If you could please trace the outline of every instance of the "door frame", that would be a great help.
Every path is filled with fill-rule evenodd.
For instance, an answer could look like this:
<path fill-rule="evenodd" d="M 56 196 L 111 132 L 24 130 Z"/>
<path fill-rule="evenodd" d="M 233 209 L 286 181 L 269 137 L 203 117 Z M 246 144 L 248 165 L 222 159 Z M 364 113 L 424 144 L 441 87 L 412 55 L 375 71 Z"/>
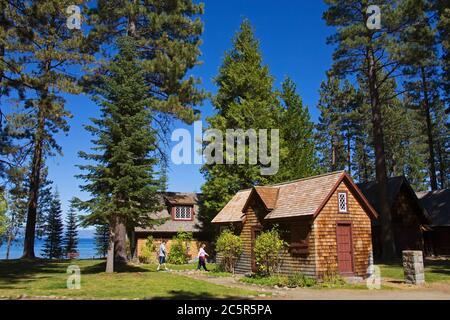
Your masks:
<path fill-rule="evenodd" d="M 252 226 L 251 229 L 251 247 L 250 245 L 251 253 L 251 258 L 250 256 L 251 262 L 251 271 L 253 272 L 257 272 L 256 260 L 254 252 L 254 243 L 256 239 L 256 237 L 255 233 L 263 230 L 263 227 L 261 226 Z"/>
<path fill-rule="evenodd" d="M 337 221 L 336 222 L 336 250 L 337 266 L 338 272 L 340 275 L 347 276 L 353 276 L 355 273 L 355 265 L 354 252 L 353 231 L 353 226 L 352 221 L 344 220 L 339 220 Z M 343 226 L 349 226 L 350 228 L 350 232 L 351 252 L 351 259 L 352 271 L 350 272 L 342 272 L 342 274 L 339 270 L 339 261 L 338 240 L 338 235 L 337 230 L 340 225 Z"/>

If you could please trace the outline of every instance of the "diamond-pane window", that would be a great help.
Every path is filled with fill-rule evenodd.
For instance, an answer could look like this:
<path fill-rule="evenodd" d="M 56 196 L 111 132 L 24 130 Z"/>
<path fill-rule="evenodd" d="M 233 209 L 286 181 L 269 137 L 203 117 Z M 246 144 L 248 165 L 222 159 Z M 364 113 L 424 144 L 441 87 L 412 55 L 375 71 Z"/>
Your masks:
<path fill-rule="evenodd" d="M 191 220 L 192 218 L 192 207 L 186 206 L 178 206 L 176 207 L 175 208 L 175 220 Z"/>
<path fill-rule="evenodd" d="M 338 193 L 338 200 L 339 212 L 348 212 L 347 209 L 347 194 L 345 193 Z"/>

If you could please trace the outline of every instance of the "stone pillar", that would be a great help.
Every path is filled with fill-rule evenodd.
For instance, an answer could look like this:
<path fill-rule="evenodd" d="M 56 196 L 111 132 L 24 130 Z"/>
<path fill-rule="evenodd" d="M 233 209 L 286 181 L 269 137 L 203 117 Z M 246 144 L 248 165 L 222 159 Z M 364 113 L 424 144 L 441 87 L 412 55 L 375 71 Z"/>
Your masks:
<path fill-rule="evenodd" d="M 405 282 L 411 284 L 420 285 L 425 283 L 425 279 L 423 259 L 423 255 L 422 251 L 405 250 L 401 253 L 403 253 L 403 263 Z"/>

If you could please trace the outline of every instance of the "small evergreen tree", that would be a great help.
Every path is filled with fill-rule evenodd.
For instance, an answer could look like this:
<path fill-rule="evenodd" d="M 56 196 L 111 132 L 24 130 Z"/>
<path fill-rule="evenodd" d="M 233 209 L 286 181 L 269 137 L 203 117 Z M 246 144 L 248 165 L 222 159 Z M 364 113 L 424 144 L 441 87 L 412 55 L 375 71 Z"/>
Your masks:
<path fill-rule="evenodd" d="M 35 238 L 40 239 L 44 238 L 45 226 L 47 222 L 47 217 L 49 213 L 53 199 L 52 190 L 53 181 L 48 178 L 48 168 L 43 165 L 41 172 L 41 176 L 39 188 L 39 194 L 37 211 L 35 233 Z M 26 184 L 28 189 L 30 187 Z"/>
<path fill-rule="evenodd" d="M 59 259 L 63 257 L 64 250 L 63 249 L 63 224 L 61 215 L 62 211 L 61 207 L 61 203 L 59 198 L 59 194 L 55 192 L 51 203 L 46 222 L 44 234 L 45 235 L 44 248 L 42 251 L 43 256 L 49 259 Z"/>
<path fill-rule="evenodd" d="M 18 240 L 18 237 L 23 229 L 23 228 L 26 217 L 26 211 L 27 205 L 26 201 L 27 193 L 27 189 L 24 184 L 24 175 L 27 170 L 15 168 L 14 173 L 10 172 L 8 179 L 10 186 L 7 197 L 8 204 L 7 217 L 7 228 L 5 236 L 6 248 L 6 254 L 4 258 L 9 259 L 12 243 Z"/>
<path fill-rule="evenodd" d="M 101 258 L 105 258 L 107 254 L 108 250 L 109 240 L 110 234 L 109 225 L 107 224 L 100 224 L 95 227 L 95 232 L 94 236 L 95 240 L 96 252 Z"/>
<path fill-rule="evenodd" d="M 71 206 L 66 219 L 66 228 L 64 240 L 65 252 L 67 254 L 77 252 L 78 240 L 78 232 L 77 227 L 78 229 L 77 217 L 75 209 L 72 204 Z"/>

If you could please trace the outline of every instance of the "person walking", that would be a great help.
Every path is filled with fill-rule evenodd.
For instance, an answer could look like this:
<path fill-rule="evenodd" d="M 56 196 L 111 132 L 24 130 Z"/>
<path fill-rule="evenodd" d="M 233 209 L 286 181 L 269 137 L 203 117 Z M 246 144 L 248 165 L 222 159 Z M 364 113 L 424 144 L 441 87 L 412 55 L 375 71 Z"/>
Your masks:
<path fill-rule="evenodd" d="M 165 245 L 166 241 L 164 240 L 163 239 L 160 245 L 159 252 L 159 264 L 157 268 L 157 271 L 159 271 L 161 266 L 164 265 L 165 270 L 167 271 L 168 269 L 166 265 L 166 249 Z"/>
<path fill-rule="evenodd" d="M 204 248 L 207 246 L 204 244 L 202 244 L 199 251 L 198 256 L 198 266 L 197 270 L 199 270 L 203 267 L 204 270 L 207 271 L 209 270 L 206 267 L 206 257 L 209 256 L 206 252 Z"/>

